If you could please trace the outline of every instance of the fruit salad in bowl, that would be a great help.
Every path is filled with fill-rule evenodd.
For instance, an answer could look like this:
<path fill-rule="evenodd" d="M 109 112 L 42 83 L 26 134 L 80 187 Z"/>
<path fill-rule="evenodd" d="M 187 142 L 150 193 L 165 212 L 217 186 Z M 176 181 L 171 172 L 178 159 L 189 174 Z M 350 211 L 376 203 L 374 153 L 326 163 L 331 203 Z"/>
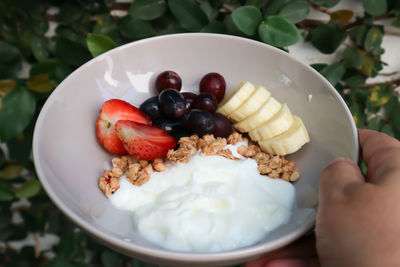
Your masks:
<path fill-rule="evenodd" d="M 250 82 L 242 82 L 225 97 L 226 83 L 222 75 L 215 73 L 208 73 L 200 80 L 199 93 L 180 93 L 182 81 L 175 71 L 164 71 L 157 76 L 154 86 L 159 96 L 152 96 L 143 102 L 139 109 L 122 100 L 112 99 L 102 104 L 96 124 L 97 137 L 100 144 L 110 153 L 124 156 L 112 158 L 112 168 L 104 170 L 99 180 L 99 187 L 115 207 L 132 212 L 133 224 L 143 236 L 154 243 L 171 250 L 198 252 L 216 252 L 236 249 L 254 244 L 280 225 L 288 223 L 295 208 L 295 188 L 290 183 L 298 180 L 300 175 L 294 161 L 285 160 L 285 155 L 295 152 L 311 140 L 301 118 L 292 115 L 286 104 L 281 105 L 264 86 L 255 86 Z M 313 214 L 312 208 L 297 209 L 298 213 Z M 233 126 L 231 122 L 241 123 L 241 133 Z"/>
<path fill-rule="evenodd" d="M 311 229 L 314 224 L 319 174 L 329 161 L 339 156 L 357 159 L 357 141 L 354 123 L 346 105 L 331 85 L 315 71 L 282 51 L 251 40 L 231 36 L 211 34 L 179 34 L 148 39 L 125 45 L 99 56 L 78 69 L 63 81 L 46 102 L 36 124 L 33 146 L 35 165 L 39 178 L 50 197 L 61 210 L 81 227 L 107 246 L 127 255 L 161 265 L 226 265 L 240 263 L 288 244 Z"/>

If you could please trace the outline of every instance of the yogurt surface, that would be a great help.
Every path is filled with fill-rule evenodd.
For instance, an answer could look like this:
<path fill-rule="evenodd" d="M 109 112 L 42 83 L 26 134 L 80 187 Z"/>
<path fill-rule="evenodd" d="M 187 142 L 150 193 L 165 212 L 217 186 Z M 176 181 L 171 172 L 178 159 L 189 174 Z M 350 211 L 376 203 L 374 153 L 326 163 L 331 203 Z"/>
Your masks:
<path fill-rule="evenodd" d="M 232 160 L 219 156 L 205 156 L 197 154 L 186 163 L 174 164 L 168 167 L 166 171 L 153 173 L 149 181 L 145 184 L 139 187 L 132 185 L 125 177 L 121 178 L 119 190 L 109 197 L 112 204 L 118 208 L 131 211 L 138 230 L 145 238 L 161 246 L 171 250 L 197 252 L 216 252 L 236 249 L 257 243 L 271 231 L 280 225 L 288 222 L 294 207 L 295 195 L 295 190 L 292 184 L 279 179 L 272 179 L 259 174 L 256 161 L 252 159 Z M 235 153 L 237 146 L 227 147 Z"/>

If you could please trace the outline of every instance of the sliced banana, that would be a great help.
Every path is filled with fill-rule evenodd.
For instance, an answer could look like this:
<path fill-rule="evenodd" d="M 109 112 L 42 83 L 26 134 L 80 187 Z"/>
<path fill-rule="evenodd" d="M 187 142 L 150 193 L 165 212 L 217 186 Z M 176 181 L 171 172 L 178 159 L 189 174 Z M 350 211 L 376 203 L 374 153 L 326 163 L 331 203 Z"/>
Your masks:
<path fill-rule="evenodd" d="M 265 140 L 271 138 L 280 134 L 284 132 L 289 129 L 293 121 L 293 117 L 287 105 L 285 103 L 279 112 L 273 117 L 268 121 L 256 128 L 249 132 L 249 135 L 253 141 Z"/>
<path fill-rule="evenodd" d="M 267 153 L 277 155 L 286 155 L 298 151 L 302 146 L 310 141 L 308 133 L 301 119 L 297 116 L 293 116 L 293 122 L 291 126 L 287 131 L 280 135 L 269 139 L 258 142 L 262 150 Z"/>
<path fill-rule="evenodd" d="M 241 132 L 248 132 L 252 130 L 271 119 L 281 108 L 282 106 L 275 98 L 271 97 L 269 97 L 269 99 L 254 113 L 243 120 L 238 122 L 239 123 L 234 124 L 234 127 Z"/>
<path fill-rule="evenodd" d="M 255 86 L 252 83 L 243 81 L 244 82 L 241 82 L 239 86 L 234 89 L 233 90 L 233 91 L 229 93 L 221 103 L 219 109 L 218 107 L 217 112 L 223 115 L 227 116 L 234 112 L 237 109 L 252 95 L 255 90 Z"/>
<path fill-rule="evenodd" d="M 228 116 L 233 122 L 237 122 L 242 120 L 248 117 L 252 114 L 256 112 L 264 103 L 266 103 L 269 98 L 271 94 L 265 87 L 261 86 L 256 86 L 254 93 L 237 109 L 232 113 Z"/>

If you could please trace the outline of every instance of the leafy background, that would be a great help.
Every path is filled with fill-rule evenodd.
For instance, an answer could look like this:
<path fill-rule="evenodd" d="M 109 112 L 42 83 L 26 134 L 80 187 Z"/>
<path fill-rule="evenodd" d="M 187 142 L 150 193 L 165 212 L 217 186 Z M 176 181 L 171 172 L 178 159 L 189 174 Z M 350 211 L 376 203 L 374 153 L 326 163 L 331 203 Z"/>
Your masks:
<path fill-rule="evenodd" d="M 394 0 L 362 0 L 364 15 L 356 17 L 352 10 L 334 10 L 339 0 L 136 0 L 132 3 L 120 3 L 108 0 L 0 0 L 0 265 L 5 266 L 83 266 L 153 266 L 119 254 L 97 243 L 62 214 L 52 203 L 44 192 L 36 175 L 31 156 L 32 135 L 37 116 L 47 98 L 58 84 L 75 69 L 92 58 L 110 49 L 129 42 L 153 36 L 185 32 L 206 32 L 236 35 L 260 41 L 280 48 L 287 51 L 287 47 L 304 40 L 311 43 L 314 48 L 324 54 L 331 54 L 344 44 L 345 48 L 333 64 L 312 64 L 329 81 L 343 97 L 351 110 L 357 126 L 381 131 L 400 139 L 400 114 L 399 91 L 395 89 L 400 83 L 400 79 L 389 79 L 381 83 L 367 83 L 367 79 L 378 75 L 386 63 L 381 60 L 383 53 L 382 40 L 386 30 L 377 21 L 389 19 L 392 26 L 400 28 L 400 4 Z M 330 20 L 322 21 L 307 18 L 311 9 L 327 14 Z M 59 241 L 45 249 L 41 242 L 44 235 Z M 15 247 L 19 240 L 29 240 Z M 20 74 L 29 69 L 26 75 Z"/>

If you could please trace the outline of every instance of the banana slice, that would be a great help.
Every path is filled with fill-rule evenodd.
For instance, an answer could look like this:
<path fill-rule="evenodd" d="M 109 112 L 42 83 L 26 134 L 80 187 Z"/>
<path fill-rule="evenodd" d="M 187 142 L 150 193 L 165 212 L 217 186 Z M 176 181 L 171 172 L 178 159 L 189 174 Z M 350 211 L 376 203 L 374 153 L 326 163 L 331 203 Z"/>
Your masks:
<path fill-rule="evenodd" d="M 280 134 L 284 132 L 289 129 L 293 121 L 293 117 L 287 105 L 285 103 L 281 109 L 273 118 L 256 128 L 249 132 L 249 135 L 253 141 L 265 140 L 271 138 Z"/>
<path fill-rule="evenodd" d="M 242 120 L 248 117 L 259 109 L 269 98 L 271 94 L 265 87 L 261 86 L 256 86 L 254 93 L 237 109 L 232 113 L 228 116 L 233 122 L 237 122 Z"/>
<path fill-rule="evenodd" d="M 269 120 L 280 110 L 282 105 L 274 98 L 273 97 L 269 97 L 269 99 L 254 113 L 248 117 L 241 121 L 235 124 L 234 125 L 235 128 L 241 132 L 248 132 L 256 128 Z"/>
<path fill-rule="evenodd" d="M 234 89 L 229 93 L 228 94 L 221 103 L 219 109 L 218 107 L 217 112 L 223 115 L 228 116 L 241 106 L 243 102 L 244 102 L 252 95 L 255 90 L 255 86 L 249 82 L 242 81 L 239 86 Z"/>
<path fill-rule="evenodd" d="M 258 142 L 262 150 L 267 153 L 277 155 L 284 155 L 296 152 L 305 144 L 309 142 L 310 140 L 308 133 L 301 119 L 297 116 L 293 116 L 293 122 L 291 126 L 287 131 L 280 135 L 267 140 L 260 141 Z"/>

